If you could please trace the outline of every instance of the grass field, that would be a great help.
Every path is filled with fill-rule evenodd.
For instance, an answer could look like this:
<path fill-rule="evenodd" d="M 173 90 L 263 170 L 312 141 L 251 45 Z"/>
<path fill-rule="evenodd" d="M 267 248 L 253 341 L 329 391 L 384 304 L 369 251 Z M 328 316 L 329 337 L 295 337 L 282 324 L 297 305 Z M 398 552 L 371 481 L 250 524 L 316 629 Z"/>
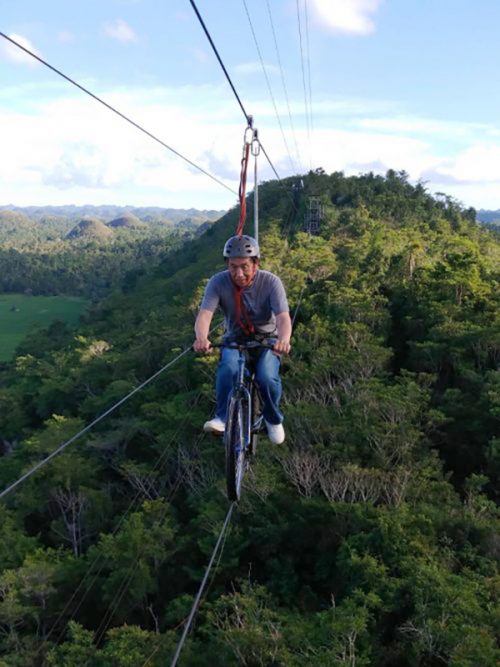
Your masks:
<path fill-rule="evenodd" d="M 21 294 L 0 294 L 0 361 L 7 361 L 13 358 L 14 352 L 17 346 L 34 325 L 46 327 L 54 320 L 60 320 L 70 324 L 76 324 L 87 304 L 86 300 L 75 297 L 53 296 L 33 296 Z"/>

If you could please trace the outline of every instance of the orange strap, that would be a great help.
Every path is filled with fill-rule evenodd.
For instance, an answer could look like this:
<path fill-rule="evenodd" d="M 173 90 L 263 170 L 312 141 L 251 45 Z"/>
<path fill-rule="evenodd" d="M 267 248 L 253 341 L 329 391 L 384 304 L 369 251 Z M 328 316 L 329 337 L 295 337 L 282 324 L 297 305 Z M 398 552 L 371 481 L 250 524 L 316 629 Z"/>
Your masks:
<path fill-rule="evenodd" d="M 246 138 L 248 130 L 252 128 L 249 124 L 245 133 L 245 138 L 241 163 L 239 193 L 239 200 L 240 206 L 239 221 L 235 236 L 242 236 L 247 214 L 246 201 L 246 190 L 247 176 L 248 160 L 251 144 Z M 236 313 L 236 321 L 244 333 L 249 336 L 255 334 L 255 329 L 250 319 L 245 305 L 241 288 L 234 284 L 235 307 Z"/>
<path fill-rule="evenodd" d="M 246 189 L 247 175 L 248 159 L 250 148 L 250 144 L 245 142 L 241 164 L 240 182 L 239 189 L 239 196 L 240 208 L 239 223 L 235 235 L 240 237 L 243 233 L 243 229 L 246 221 Z"/>
<path fill-rule="evenodd" d="M 246 336 L 252 336 L 255 332 L 255 328 L 249 317 L 243 298 L 243 289 L 234 284 L 235 294 L 236 321 Z"/>

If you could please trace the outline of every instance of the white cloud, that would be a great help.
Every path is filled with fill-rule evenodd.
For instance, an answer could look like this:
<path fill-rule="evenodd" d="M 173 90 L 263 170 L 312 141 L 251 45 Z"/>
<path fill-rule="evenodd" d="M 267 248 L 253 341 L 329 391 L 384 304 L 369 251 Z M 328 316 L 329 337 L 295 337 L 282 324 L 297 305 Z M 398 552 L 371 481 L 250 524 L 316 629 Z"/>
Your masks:
<path fill-rule="evenodd" d="M 38 61 L 17 46 L 6 40 L 2 39 L 0 45 L 0 59 L 7 60 L 15 63 L 31 65 L 37 65 Z M 18 35 L 13 33 L 8 36 L 22 46 L 39 56 L 40 54 L 31 43 L 28 39 L 20 35 Z"/>
<path fill-rule="evenodd" d="M 382 4 L 383 0 L 313 0 L 312 5 L 319 20 L 329 28 L 337 32 L 365 35 L 372 33 L 375 27 L 372 17 Z"/>
<path fill-rule="evenodd" d="M 106 23 L 103 28 L 105 35 L 122 42 L 133 42 L 137 41 L 137 36 L 131 27 L 122 19 L 116 19 L 116 20 Z"/>
<path fill-rule="evenodd" d="M 402 135 L 394 135 L 383 133 L 371 133 L 352 130 L 320 130 L 314 133 L 314 163 L 328 171 L 342 170 L 352 174 L 373 170 L 384 173 L 388 169 L 405 170 L 412 174 L 418 174 L 427 165 L 434 164 L 435 160 L 426 142 Z"/>
<path fill-rule="evenodd" d="M 500 144 L 486 144 L 481 142 L 469 146 L 464 150 L 451 159 L 444 160 L 437 164 L 433 170 L 428 172 L 428 176 L 446 185 L 460 185 L 497 184 L 497 189 L 500 184 Z"/>
<path fill-rule="evenodd" d="M 235 204 L 236 196 L 131 126 L 91 100 L 76 94 L 70 97 L 65 93 L 48 101 L 40 97 L 21 112 L 0 110 L 0 143 L 4 160 L 0 161 L 0 202 L 17 204 L 44 203 L 126 202 L 139 205 L 154 204 L 167 206 L 224 208 Z M 120 109 L 174 149 L 228 185 L 236 192 L 242 137 L 241 123 L 227 123 L 227 108 L 220 98 L 220 90 L 158 89 L 137 89 L 122 93 L 105 93 L 103 99 Z M 203 108 L 193 102 L 201 96 L 204 100 Z"/>
<path fill-rule="evenodd" d="M 0 91 L 0 143 L 4 159 L 0 162 L 0 203 L 28 204 L 105 203 L 210 208 L 224 208 L 236 204 L 236 195 L 228 191 L 87 97 L 56 84 L 48 91 L 41 82 L 38 89 L 34 83 L 16 93 L 19 109 L 8 103 L 15 91 Z M 304 169 L 322 167 L 328 172 L 339 170 L 349 174 L 371 171 L 384 174 L 387 169 L 406 170 L 413 181 L 427 180 L 430 192 L 443 191 L 470 206 L 500 209 L 500 137 L 490 134 L 491 126 L 464 123 L 462 134 L 459 125 L 435 120 L 390 115 L 385 103 L 362 104 L 363 100 L 338 100 L 318 105 L 310 160 L 309 137 L 303 122 L 296 116 L 295 130 Z M 102 98 L 230 187 L 237 190 L 244 127 L 223 81 L 220 85 L 142 88 L 102 92 Z M 291 175 L 288 157 L 271 103 L 257 99 L 253 108 L 259 121 L 259 134 L 274 166 L 282 178 Z M 259 177 L 263 180 L 276 178 L 262 154 L 259 163 Z M 365 116 L 351 117 L 350 108 L 365 110 Z M 291 99 L 293 109 L 301 109 L 300 101 Z M 419 133 L 410 131 L 417 124 Z M 293 146 L 288 130 L 289 146 Z"/>

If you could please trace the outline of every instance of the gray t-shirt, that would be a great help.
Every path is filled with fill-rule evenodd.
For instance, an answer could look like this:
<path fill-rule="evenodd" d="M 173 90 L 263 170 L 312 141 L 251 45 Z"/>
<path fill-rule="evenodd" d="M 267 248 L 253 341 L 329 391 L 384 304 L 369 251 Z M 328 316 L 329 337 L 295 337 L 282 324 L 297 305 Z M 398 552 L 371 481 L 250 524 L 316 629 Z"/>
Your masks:
<path fill-rule="evenodd" d="M 285 290 L 280 278 L 270 272 L 258 269 L 256 273 L 252 285 L 242 291 L 242 297 L 249 317 L 257 333 L 272 337 L 276 334 L 276 315 L 289 310 Z M 225 316 L 225 339 L 237 338 L 244 335 L 240 326 L 236 322 L 235 287 L 228 270 L 214 275 L 208 282 L 200 308 L 214 312 L 219 305 Z"/>

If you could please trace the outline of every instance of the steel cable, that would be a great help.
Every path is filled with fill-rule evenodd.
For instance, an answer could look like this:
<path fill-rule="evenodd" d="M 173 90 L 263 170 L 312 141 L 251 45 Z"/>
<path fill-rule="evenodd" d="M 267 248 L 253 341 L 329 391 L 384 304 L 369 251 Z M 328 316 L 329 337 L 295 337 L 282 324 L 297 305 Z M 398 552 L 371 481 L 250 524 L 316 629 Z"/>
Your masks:
<path fill-rule="evenodd" d="M 0 31 L 0 36 L 22 50 L 54 72 L 85 93 L 146 135 L 199 171 L 232 193 L 237 194 L 233 189 L 170 146 L 140 125 L 95 94 L 77 82 L 24 46 L 4 33 Z"/>
<path fill-rule="evenodd" d="M 263 72 L 274 109 L 282 137 L 290 162 L 293 172 L 297 171 L 296 167 L 292 158 L 288 142 L 284 133 L 283 127 L 269 79 L 265 66 L 263 58 L 254 27 L 251 19 L 246 0 L 242 0 L 250 27 Z"/>
<path fill-rule="evenodd" d="M 235 505 L 234 501 L 229 508 L 226 517 L 215 546 L 204 576 L 195 599 L 192 606 L 191 611 L 185 625 L 170 667 L 175 667 L 185 642 L 195 615 L 199 607 L 202 595 L 212 567 L 231 517 Z"/>

